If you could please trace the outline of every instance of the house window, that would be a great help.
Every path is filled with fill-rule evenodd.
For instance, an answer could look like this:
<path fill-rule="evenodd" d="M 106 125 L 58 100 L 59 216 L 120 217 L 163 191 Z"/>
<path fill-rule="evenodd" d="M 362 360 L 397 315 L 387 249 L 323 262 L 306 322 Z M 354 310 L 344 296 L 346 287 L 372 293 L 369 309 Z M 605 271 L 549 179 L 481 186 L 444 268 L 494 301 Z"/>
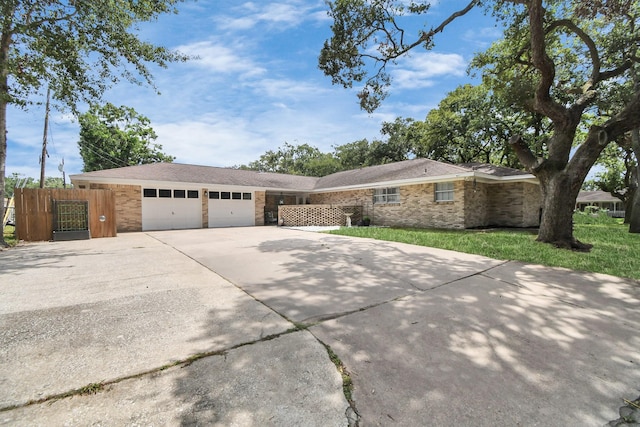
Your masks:
<path fill-rule="evenodd" d="M 436 183 L 435 198 L 436 202 L 450 201 L 454 201 L 454 182 L 443 182 L 441 183 Z"/>
<path fill-rule="evenodd" d="M 210 191 L 209 194 L 209 199 L 220 199 L 220 192 L 218 191 Z"/>
<path fill-rule="evenodd" d="M 144 188 L 143 191 L 143 196 L 146 197 L 157 197 L 157 190 L 154 188 Z"/>
<path fill-rule="evenodd" d="M 243 200 L 251 200 L 252 198 L 252 194 L 250 193 L 242 193 L 242 196 Z"/>
<path fill-rule="evenodd" d="M 231 199 L 231 193 L 229 192 L 221 192 L 221 199 L 227 199 L 225 200 Z"/>
<path fill-rule="evenodd" d="M 185 190 L 174 190 L 173 198 L 185 198 L 186 193 Z"/>
<path fill-rule="evenodd" d="M 390 188 L 382 188 L 374 190 L 374 204 L 396 203 L 400 203 L 400 192 L 399 187 L 394 187 Z"/>
<path fill-rule="evenodd" d="M 241 193 L 239 192 L 233 192 L 232 195 L 232 199 L 235 200 L 241 200 Z"/>
<path fill-rule="evenodd" d="M 162 198 L 171 198 L 171 195 L 172 193 L 170 189 L 160 189 L 159 192 L 159 197 Z"/>
<path fill-rule="evenodd" d="M 199 194 L 198 190 L 188 190 L 187 193 L 187 197 L 191 199 L 195 199 L 199 198 Z"/>

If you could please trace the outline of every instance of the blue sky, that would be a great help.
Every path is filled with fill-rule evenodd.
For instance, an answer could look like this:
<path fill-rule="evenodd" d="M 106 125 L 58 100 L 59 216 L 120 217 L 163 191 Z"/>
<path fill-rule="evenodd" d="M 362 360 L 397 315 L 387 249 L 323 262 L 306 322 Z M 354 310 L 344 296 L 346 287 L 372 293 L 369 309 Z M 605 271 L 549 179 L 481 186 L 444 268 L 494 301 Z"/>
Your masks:
<path fill-rule="evenodd" d="M 475 11 L 455 22 L 435 39 L 435 50 L 417 51 L 408 58 L 402 59 L 392 73 L 394 78 L 390 95 L 376 112 L 369 114 L 359 109 L 355 89 L 349 90 L 336 86 L 318 69 L 317 58 L 324 41 L 331 36 L 327 7 L 323 0 L 289 0 L 245 2 L 234 0 L 201 0 L 181 3 L 179 14 L 163 16 L 157 22 L 141 25 L 139 37 L 200 58 L 183 64 L 171 64 L 168 69 L 153 69 L 159 96 L 152 89 L 123 83 L 106 94 L 105 101 L 134 108 L 139 113 L 149 118 L 164 152 L 176 157 L 175 162 L 223 167 L 249 163 L 269 149 L 275 149 L 285 143 L 296 144 L 307 143 L 325 152 L 332 151 L 332 147 L 364 138 L 377 138 L 383 121 L 392 121 L 399 116 L 422 120 L 450 90 L 472 80 L 465 72 L 474 53 L 485 49 L 501 35 L 493 19 Z M 8 136 L 7 175 L 14 173 L 38 178 L 44 116 L 43 108 L 33 107 L 27 111 L 10 108 L 8 114 Z M 64 157 L 66 174 L 81 173 L 82 163 L 77 146 L 79 127 L 72 117 L 54 110 L 51 114 L 46 176 L 61 176 L 57 167 Z M 435 3 L 427 18 L 429 26 L 438 24 L 452 12 L 465 6 L 468 0 L 447 0 Z"/>

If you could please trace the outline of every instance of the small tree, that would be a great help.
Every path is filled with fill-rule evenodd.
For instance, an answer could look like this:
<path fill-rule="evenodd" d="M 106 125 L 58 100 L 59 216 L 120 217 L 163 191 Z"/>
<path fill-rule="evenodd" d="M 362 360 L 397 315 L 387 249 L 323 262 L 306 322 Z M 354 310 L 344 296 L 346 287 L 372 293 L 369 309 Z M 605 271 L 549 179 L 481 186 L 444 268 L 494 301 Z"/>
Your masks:
<path fill-rule="evenodd" d="M 79 116 L 80 130 L 80 137 L 78 144 L 84 164 L 82 171 L 86 172 L 120 167 L 159 162 L 172 162 L 175 158 L 161 152 L 162 145 L 152 143 L 157 137 L 151 126 L 148 118 L 139 114 L 132 108 L 123 106 L 117 107 L 109 103 L 101 107 L 93 106 L 90 111 Z"/>

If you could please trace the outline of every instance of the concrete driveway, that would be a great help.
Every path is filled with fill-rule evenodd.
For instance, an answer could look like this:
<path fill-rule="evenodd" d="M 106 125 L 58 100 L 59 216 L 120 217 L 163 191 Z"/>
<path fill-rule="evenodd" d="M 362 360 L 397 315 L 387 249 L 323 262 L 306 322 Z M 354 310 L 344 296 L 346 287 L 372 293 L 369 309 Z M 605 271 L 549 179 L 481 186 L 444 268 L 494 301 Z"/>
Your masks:
<path fill-rule="evenodd" d="M 267 227 L 123 234 L 113 239 L 35 244 L 0 252 L 0 425 L 149 425 L 335 426 L 403 425 L 508 426 L 521 425 L 602 425 L 616 418 L 623 399 L 636 399 L 640 385 L 640 288 L 637 282 L 596 274 L 585 274 L 414 246 Z M 353 409 L 344 397 L 342 377 L 329 358 L 326 345 L 339 357 L 353 384 Z"/>

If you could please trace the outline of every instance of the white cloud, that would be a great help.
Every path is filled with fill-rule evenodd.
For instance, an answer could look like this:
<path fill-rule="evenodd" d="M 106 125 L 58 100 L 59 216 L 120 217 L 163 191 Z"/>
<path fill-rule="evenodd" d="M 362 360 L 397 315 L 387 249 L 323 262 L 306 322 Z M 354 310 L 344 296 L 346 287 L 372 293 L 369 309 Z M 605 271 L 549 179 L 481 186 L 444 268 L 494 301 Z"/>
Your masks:
<path fill-rule="evenodd" d="M 501 28 L 491 27 L 482 27 L 478 28 L 473 28 L 468 30 L 463 33 L 462 38 L 465 41 L 479 48 L 486 48 L 490 46 L 494 41 L 501 38 L 503 34 Z"/>
<path fill-rule="evenodd" d="M 260 24 L 264 24 L 273 29 L 279 28 L 282 30 L 296 26 L 307 20 L 323 21 L 327 18 L 324 12 L 326 8 L 322 2 L 315 1 L 311 2 L 296 0 L 287 1 L 258 3 L 250 2 L 244 3 L 235 9 L 237 15 L 233 17 L 228 15 L 219 16 L 214 19 L 220 29 L 224 30 L 237 31 L 248 30 Z"/>
<path fill-rule="evenodd" d="M 411 89 L 431 87 L 435 84 L 435 78 L 441 77 L 452 76 L 459 77 L 465 74 L 467 64 L 462 55 L 431 52 L 427 52 L 414 55 L 405 59 L 399 64 L 399 68 L 392 72 L 393 82 L 394 88 L 401 89 Z"/>
<path fill-rule="evenodd" d="M 237 54 L 240 48 L 231 46 L 224 44 L 217 44 L 213 41 L 201 41 L 181 46 L 176 49 L 186 55 L 195 56 L 198 58 L 191 61 L 193 64 L 207 68 L 209 71 L 217 73 L 242 73 L 244 77 L 262 74 L 266 71 L 264 68 L 258 65 L 252 60 Z"/>

